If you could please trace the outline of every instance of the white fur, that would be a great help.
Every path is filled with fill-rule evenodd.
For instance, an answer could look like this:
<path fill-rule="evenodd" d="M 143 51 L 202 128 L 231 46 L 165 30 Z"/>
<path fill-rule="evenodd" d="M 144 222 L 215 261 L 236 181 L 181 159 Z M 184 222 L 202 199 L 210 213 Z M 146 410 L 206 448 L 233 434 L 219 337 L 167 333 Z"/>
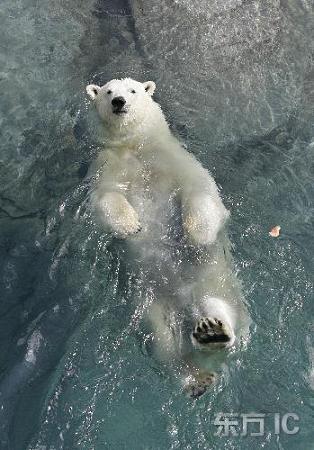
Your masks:
<path fill-rule="evenodd" d="M 219 318 L 230 328 L 232 337 L 229 345 L 233 345 L 238 323 L 248 324 L 246 312 L 241 301 L 241 294 L 221 239 L 216 238 L 229 215 L 221 200 L 214 180 L 195 158 L 187 152 L 171 133 L 160 106 L 151 99 L 156 85 L 152 82 L 141 83 L 128 78 L 121 80 L 113 80 L 102 86 L 89 85 L 86 90 L 89 96 L 94 102 L 106 133 L 105 147 L 89 172 L 97 178 L 91 197 L 92 206 L 102 226 L 119 237 L 126 238 L 135 262 L 142 265 L 149 284 L 153 279 L 158 301 L 151 307 L 151 323 L 155 331 L 156 341 L 161 341 L 159 353 L 164 353 L 166 347 L 170 356 L 178 351 L 171 346 L 173 335 L 169 317 L 175 317 L 180 310 L 189 309 L 192 321 L 196 321 L 205 315 Z M 192 263 L 174 259 L 171 249 L 175 243 L 169 241 L 169 212 L 174 198 L 181 204 L 182 227 L 186 243 L 199 249 L 201 257 Z M 123 97 L 126 101 L 123 114 L 115 115 L 111 101 L 116 97 Z M 184 258 L 183 243 L 179 254 Z"/>
<path fill-rule="evenodd" d="M 108 135 L 108 146 L 105 152 L 100 155 L 96 164 L 97 169 L 102 168 L 102 175 L 94 197 L 96 208 L 104 224 L 116 234 L 120 234 L 121 217 L 115 217 L 125 206 L 126 199 L 131 198 L 138 186 L 142 181 L 144 170 L 149 171 L 150 178 L 164 184 L 163 189 L 169 192 L 174 189 L 179 189 L 182 202 L 183 225 L 189 240 L 195 244 L 209 244 L 215 241 L 218 233 L 229 214 L 221 201 L 214 181 L 196 159 L 184 149 L 171 133 L 159 105 L 152 100 L 151 94 L 155 86 L 153 82 L 141 83 L 128 79 L 111 81 L 102 87 L 91 85 L 87 86 L 87 93 L 95 101 L 98 112 L 106 127 Z M 112 111 L 111 99 L 120 95 L 126 99 L 127 113 L 121 116 L 116 116 Z M 127 218 L 123 228 L 123 236 L 135 232 L 134 219 L 138 215 L 129 213 L 132 205 L 128 204 L 130 223 L 129 227 Z M 123 193 L 124 196 L 108 196 L 107 193 Z M 150 89 L 149 93 L 145 91 L 145 87 Z M 106 201 L 102 200 L 106 194 Z M 104 213 L 100 212 L 103 207 Z M 132 94 L 133 89 L 136 93 Z"/>

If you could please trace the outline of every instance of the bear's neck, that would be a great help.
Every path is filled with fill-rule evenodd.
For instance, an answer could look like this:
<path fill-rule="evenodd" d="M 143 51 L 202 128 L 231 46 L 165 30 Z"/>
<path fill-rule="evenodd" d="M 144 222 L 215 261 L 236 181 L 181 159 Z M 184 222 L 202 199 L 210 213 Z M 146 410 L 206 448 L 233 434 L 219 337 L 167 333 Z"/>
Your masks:
<path fill-rule="evenodd" d="M 123 122 L 117 126 L 108 127 L 107 130 L 105 142 L 112 148 L 121 149 L 125 149 L 129 151 L 139 152 L 152 142 L 157 142 L 163 140 L 170 132 L 169 127 L 158 104 L 154 103 L 155 108 L 153 108 L 152 114 L 147 114 L 140 123 L 133 123 L 135 122 L 124 124 Z"/>

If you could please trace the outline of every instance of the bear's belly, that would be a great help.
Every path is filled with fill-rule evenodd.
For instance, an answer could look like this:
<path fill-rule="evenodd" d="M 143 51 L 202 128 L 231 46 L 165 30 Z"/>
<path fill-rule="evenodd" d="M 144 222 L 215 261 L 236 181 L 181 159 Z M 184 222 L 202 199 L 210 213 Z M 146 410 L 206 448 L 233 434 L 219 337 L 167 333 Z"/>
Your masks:
<path fill-rule="evenodd" d="M 182 259 L 180 256 L 183 246 L 183 235 L 180 199 L 176 190 L 166 181 L 159 180 L 156 184 L 150 177 L 150 183 L 145 183 L 141 186 L 137 185 L 130 189 L 127 194 L 127 199 L 136 211 L 138 213 L 141 226 L 141 231 L 135 235 L 128 237 L 126 244 L 129 250 L 129 258 L 140 266 L 141 271 L 146 273 L 149 279 L 161 285 L 163 284 L 168 285 L 171 279 L 178 278 L 179 268 Z"/>
<path fill-rule="evenodd" d="M 138 214 L 142 228 L 141 236 L 155 242 L 158 241 L 168 241 L 174 239 L 176 242 L 182 234 L 181 211 L 180 199 L 174 182 L 167 174 L 160 171 L 150 170 L 142 168 L 138 177 L 129 184 L 126 195 L 128 200 Z"/>
<path fill-rule="evenodd" d="M 128 199 L 138 214 L 142 228 L 138 236 L 143 240 L 148 240 L 152 246 L 167 245 L 178 242 L 182 237 L 181 204 L 176 192 L 160 191 L 153 191 L 149 190 L 145 192 L 137 192 L 130 195 Z"/>

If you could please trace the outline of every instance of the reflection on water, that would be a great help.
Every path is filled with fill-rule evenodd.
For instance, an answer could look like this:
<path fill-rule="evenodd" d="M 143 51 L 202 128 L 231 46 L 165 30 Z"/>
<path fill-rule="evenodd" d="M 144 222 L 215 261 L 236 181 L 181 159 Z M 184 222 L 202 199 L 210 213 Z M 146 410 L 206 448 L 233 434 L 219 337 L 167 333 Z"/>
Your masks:
<path fill-rule="evenodd" d="M 1 449 L 173 448 L 200 449 L 266 448 L 303 449 L 313 446 L 312 416 L 313 404 L 312 362 L 313 332 L 313 166 L 314 157 L 313 106 L 313 5 L 308 0 L 199 2 L 157 0 L 60 2 L 2 1 L 0 8 L 2 36 L 0 82 L 3 91 L 0 104 L 1 140 L 0 243 L 1 247 L 0 360 L 0 419 Z M 253 321 L 251 341 L 246 352 L 237 355 L 212 393 L 195 403 L 184 397 L 166 370 L 146 353 L 141 330 L 141 314 L 131 308 L 130 297 L 142 294 L 130 273 L 128 278 L 111 238 L 100 234 L 90 217 L 86 200 L 89 187 L 84 177 L 101 144 L 94 134 L 83 91 L 86 84 L 126 75 L 139 79 L 154 79 L 158 87 L 157 99 L 161 104 L 175 133 L 215 176 L 231 214 L 230 233 L 236 266 L 241 278 Z M 253 413 L 268 414 L 264 437 L 217 437 L 212 420 L 217 412 Z M 271 422 L 274 413 L 295 412 L 300 418 L 298 435 L 275 434 Z M 279 224 L 283 228 L 278 240 L 268 237 L 269 227 Z"/>

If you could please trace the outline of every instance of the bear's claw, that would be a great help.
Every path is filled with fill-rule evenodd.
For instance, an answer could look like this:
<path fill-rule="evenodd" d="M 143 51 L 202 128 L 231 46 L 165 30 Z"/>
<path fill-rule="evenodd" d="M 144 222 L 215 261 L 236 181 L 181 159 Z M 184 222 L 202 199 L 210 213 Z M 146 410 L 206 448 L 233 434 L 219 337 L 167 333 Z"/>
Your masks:
<path fill-rule="evenodd" d="M 230 344 L 233 338 L 233 334 L 231 328 L 220 320 L 216 318 L 207 317 L 203 318 L 197 322 L 193 332 L 192 336 L 196 341 L 199 345 L 205 345 L 213 343 Z"/>
<path fill-rule="evenodd" d="M 133 233 L 136 234 L 142 231 L 142 226 L 143 225 L 139 224 L 137 230 Z"/>

